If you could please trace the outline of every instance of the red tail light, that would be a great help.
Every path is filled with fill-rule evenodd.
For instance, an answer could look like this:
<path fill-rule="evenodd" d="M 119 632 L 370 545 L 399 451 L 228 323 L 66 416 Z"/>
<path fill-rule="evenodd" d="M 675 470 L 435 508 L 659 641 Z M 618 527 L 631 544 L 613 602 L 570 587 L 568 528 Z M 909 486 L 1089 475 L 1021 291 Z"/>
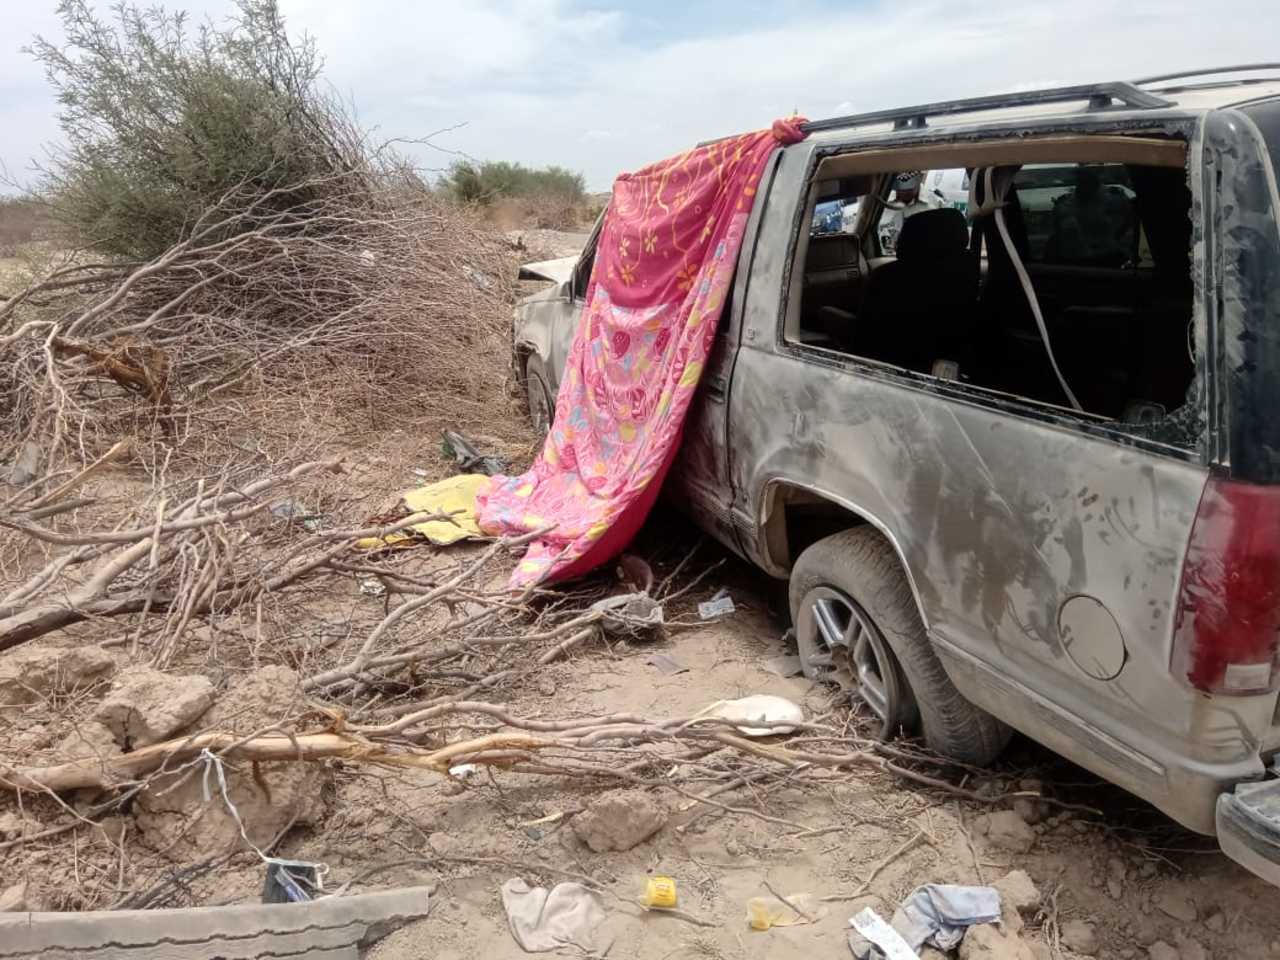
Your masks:
<path fill-rule="evenodd" d="M 1172 670 L 1198 690 L 1218 694 L 1248 694 L 1275 690 L 1280 683 L 1277 654 L 1280 643 L 1280 488 L 1210 478 L 1207 484 L 1198 510 L 1184 564 L 1174 628 Z"/>

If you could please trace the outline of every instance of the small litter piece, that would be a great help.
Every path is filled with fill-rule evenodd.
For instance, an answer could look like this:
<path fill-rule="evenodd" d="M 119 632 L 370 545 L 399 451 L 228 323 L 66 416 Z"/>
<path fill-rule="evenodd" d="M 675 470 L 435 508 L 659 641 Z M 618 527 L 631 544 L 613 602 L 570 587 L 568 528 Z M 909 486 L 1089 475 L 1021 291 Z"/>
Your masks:
<path fill-rule="evenodd" d="M 888 924 L 874 909 L 867 907 L 850 919 L 849 923 L 860 936 L 860 941 L 867 941 L 879 948 L 885 960 L 919 960 L 918 955 L 895 929 Z M 859 954 L 854 942 L 854 934 L 850 934 L 850 946 L 859 960 L 872 955 L 869 946 L 866 952 Z"/>
<path fill-rule="evenodd" d="M 536 819 L 522 822 L 518 825 L 525 828 L 541 825 L 559 823 L 567 814 L 563 811 L 557 811 Z"/>
<path fill-rule="evenodd" d="M 302 903 L 314 899 L 314 894 L 322 892 L 323 887 L 319 865 L 311 862 L 269 858 L 265 860 L 266 872 L 261 899 L 263 903 Z"/>
<path fill-rule="evenodd" d="M 387 591 L 383 582 L 376 578 L 370 577 L 359 579 L 360 594 L 369 596 L 380 597 L 385 596 Z"/>
<path fill-rule="evenodd" d="M 478 774 L 481 768 L 478 764 L 466 763 L 451 767 L 448 772 L 451 777 L 460 780 L 466 780 Z"/>
<path fill-rule="evenodd" d="M 788 894 L 785 901 L 777 896 L 760 896 L 749 899 L 747 903 L 747 922 L 753 930 L 764 931 L 774 927 L 783 927 L 801 925 L 811 923 L 823 918 L 828 913 L 827 908 L 811 893 L 803 893 Z"/>
<path fill-rule="evenodd" d="M 795 728 L 792 724 L 804 723 L 803 709 L 797 704 L 785 698 L 773 695 L 755 695 L 728 701 L 722 700 L 712 704 L 699 713 L 697 717 L 713 717 L 726 720 L 736 725 L 738 731 L 748 736 L 759 737 L 793 733 Z M 771 726 L 753 726 L 762 722 Z"/>
<path fill-rule="evenodd" d="M 640 903 L 648 908 L 661 909 L 668 909 L 675 908 L 677 904 L 677 887 L 675 879 L 667 876 L 655 876 L 648 879 L 645 890 L 640 899 Z"/>
<path fill-rule="evenodd" d="M 764 669 L 781 677 L 788 678 L 801 675 L 803 671 L 799 655 L 781 655 L 765 659 L 763 664 Z"/>
<path fill-rule="evenodd" d="M 24 487 L 38 478 L 39 465 L 42 452 L 40 446 L 33 441 L 27 441 L 22 446 L 12 466 L 10 474 L 10 482 L 16 487 Z"/>
<path fill-rule="evenodd" d="M 485 274 L 470 265 L 464 265 L 463 271 L 479 289 L 487 291 L 492 287 L 492 280 Z"/>
<path fill-rule="evenodd" d="M 689 670 L 669 655 L 661 653 L 655 653 L 646 658 L 646 664 L 655 667 L 663 676 L 672 676 Z"/>
<path fill-rule="evenodd" d="M 311 511 L 297 500 L 286 500 L 271 506 L 268 511 L 277 518 L 287 520 L 300 520 L 305 529 L 312 533 L 320 528 L 323 517 Z"/>
<path fill-rule="evenodd" d="M 723 595 L 698 604 L 699 619 L 708 620 L 734 613 L 736 608 L 731 596 Z"/>
<path fill-rule="evenodd" d="M 492 455 L 482 455 L 468 438 L 452 430 L 445 430 L 443 434 L 442 451 L 445 456 L 452 457 L 464 473 L 477 473 L 487 476 L 505 473 L 509 467 L 508 461 L 504 458 Z"/>
<path fill-rule="evenodd" d="M 601 622 L 607 634 L 623 635 L 636 639 L 657 630 L 664 624 L 664 613 L 662 605 L 645 593 L 629 593 L 605 598 L 594 603 L 591 608 L 605 613 Z"/>
<path fill-rule="evenodd" d="M 582 884 L 571 882 L 560 883 L 550 890 L 544 887 L 531 887 L 521 878 L 512 878 L 501 886 L 502 900 L 512 934 L 519 945 L 527 952 L 543 952 L 557 950 L 569 945 L 577 946 L 587 953 L 593 953 L 594 931 L 604 920 L 605 914 L 596 895 Z"/>
<path fill-rule="evenodd" d="M 992 887 L 939 884 L 926 884 L 916 888 L 900 905 L 893 915 L 891 926 L 913 952 L 912 957 L 927 943 L 946 953 L 959 945 L 970 925 L 998 922 L 1001 915 L 1000 893 Z M 876 957 L 869 944 L 855 942 L 854 936 L 850 934 L 850 946 L 857 960 Z"/>

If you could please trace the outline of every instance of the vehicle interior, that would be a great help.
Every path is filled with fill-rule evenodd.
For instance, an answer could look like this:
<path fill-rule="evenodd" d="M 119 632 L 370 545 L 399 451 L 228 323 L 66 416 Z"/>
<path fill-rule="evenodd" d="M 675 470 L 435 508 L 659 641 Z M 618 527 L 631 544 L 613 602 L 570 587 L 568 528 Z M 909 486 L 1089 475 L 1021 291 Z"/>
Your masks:
<path fill-rule="evenodd" d="M 1041 144 L 979 144 L 930 150 L 874 151 L 829 157 L 820 164 L 811 186 L 809 212 L 797 246 L 800 285 L 793 285 L 787 337 L 801 343 L 1104 418 L 1137 423 L 1156 421 L 1183 404 L 1195 370 L 1192 349 L 1191 194 L 1186 181 L 1184 143 L 1171 139 L 1111 137 L 1054 138 Z M 926 194 L 905 206 L 895 186 L 911 173 L 962 167 L 964 183 L 978 182 L 968 201 Z"/>

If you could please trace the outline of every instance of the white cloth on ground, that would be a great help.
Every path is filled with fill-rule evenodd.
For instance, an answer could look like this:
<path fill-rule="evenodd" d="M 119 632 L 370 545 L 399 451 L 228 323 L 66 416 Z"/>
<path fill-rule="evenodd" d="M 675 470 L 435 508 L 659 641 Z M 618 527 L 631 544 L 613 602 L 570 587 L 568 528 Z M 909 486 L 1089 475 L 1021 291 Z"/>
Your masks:
<path fill-rule="evenodd" d="M 582 884 L 570 882 L 560 883 L 550 890 L 544 887 L 530 888 L 522 878 L 512 878 L 501 886 L 502 900 L 513 936 L 526 952 L 543 952 L 559 949 L 571 943 L 591 953 L 593 932 L 605 918 L 604 911 L 596 895 Z"/>

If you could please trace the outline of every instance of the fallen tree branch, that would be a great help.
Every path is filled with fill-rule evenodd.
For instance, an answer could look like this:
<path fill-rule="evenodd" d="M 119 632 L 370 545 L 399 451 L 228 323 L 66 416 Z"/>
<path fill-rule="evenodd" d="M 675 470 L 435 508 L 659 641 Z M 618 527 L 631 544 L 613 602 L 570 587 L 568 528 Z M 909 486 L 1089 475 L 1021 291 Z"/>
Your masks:
<path fill-rule="evenodd" d="M 227 733 L 210 732 L 154 745 L 113 759 L 87 758 L 53 766 L 22 769 L 0 767 L 0 787 L 12 790 L 106 789 L 201 755 L 206 749 L 227 758 L 254 762 L 309 761 L 332 758 L 358 763 L 421 768 L 445 773 L 454 765 L 465 763 L 516 769 L 539 766 L 533 756 L 550 752 L 571 759 L 586 774 L 595 765 L 612 772 L 620 768 L 612 753 L 633 751 L 640 745 L 663 745 L 685 751 L 699 747 L 729 748 L 742 757 L 771 761 L 787 771 L 868 767 L 914 783 L 986 804 L 1003 798 L 975 794 L 935 777 L 896 765 L 867 748 L 847 749 L 848 739 L 831 733 L 831 751 L 795 750 L 782 743 L 765 743 L 738 735 L 730 722 L 705 716 L 652 720 L 625 714 L 594 718 L 546 720 L 519 717 L 492 703 L 462 701 L 437 706 L 380 726 L 347 726 L 342 715 L 330 710 L 331 730 L 276 734 L 237 738 Z M 449 729 L 440 722 L 476 713 L 499 720 L 505 727 L 427 749 L 419 748 L 404 735 L 411 727 L 435 732 L 437 744 Z M 687 798 L 735 813 L 746 812 L 681 790 Z M 765 820 L 805 830 L 810 828 L 766 815 Z M 795 729 L 793 720 L 779 724 L 780 728 Z M 752 721 L 752 727 L 769 726 L 763 721 Z M 746 780 L 734 773 L 739 784 Z"/>

